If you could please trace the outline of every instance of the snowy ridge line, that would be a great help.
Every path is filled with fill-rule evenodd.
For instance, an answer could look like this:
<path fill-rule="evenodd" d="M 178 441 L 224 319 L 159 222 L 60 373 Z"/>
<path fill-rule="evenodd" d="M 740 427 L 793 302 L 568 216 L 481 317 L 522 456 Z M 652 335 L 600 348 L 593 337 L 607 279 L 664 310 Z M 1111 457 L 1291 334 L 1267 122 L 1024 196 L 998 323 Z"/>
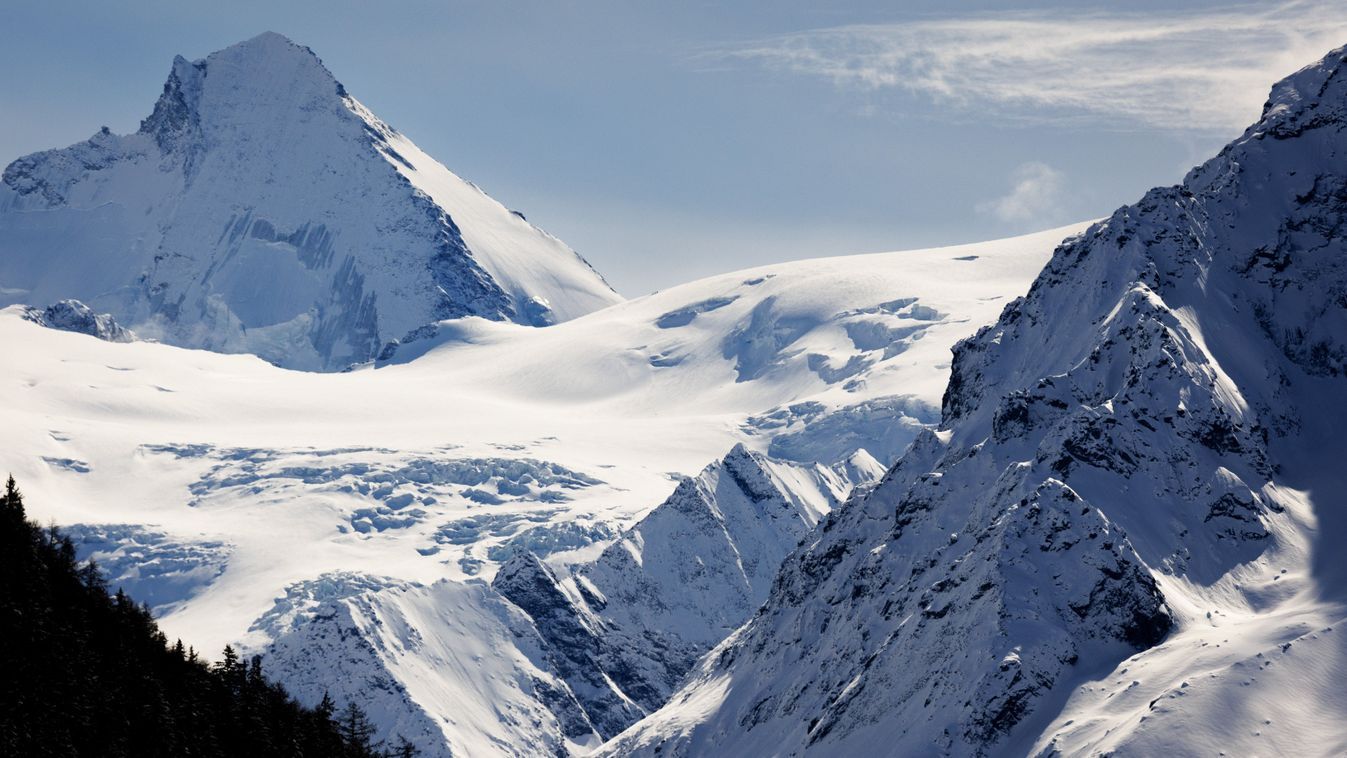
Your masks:
<path fill-rule="evenodd" d="M 580 707 L 588 716 L 586 727 L 600 737 L 611 737 L 663 703 L 698 658 L 759 607 L 781 560 L 820 517 L 847 498 L 855 487 L 869 485 L 882 470 L 798 465 L 772 460 L 739 444 L 721 460 L 680 483 L 672 495 L 611 544 L 592 562 L 571 565 L 561 576 L 529 553 L 504 563 L 491 586 L 527 613 L 554 654 L 572 666 L 568 679 L 585 678 L 573 686 Z"/>

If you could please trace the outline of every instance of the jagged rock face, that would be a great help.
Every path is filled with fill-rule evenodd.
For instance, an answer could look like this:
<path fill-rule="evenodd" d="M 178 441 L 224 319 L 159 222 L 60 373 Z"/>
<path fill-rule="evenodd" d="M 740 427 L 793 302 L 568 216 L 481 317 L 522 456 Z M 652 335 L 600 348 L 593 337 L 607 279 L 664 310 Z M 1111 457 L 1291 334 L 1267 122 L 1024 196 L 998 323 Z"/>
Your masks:
<path fill-rule="evenodd" d="M 643 715 L 643 711 L 625 695 L 620 685 L 609 678 L 609 651 L 605 643 L 606 625 L 582 603 L 568 596 L 556 575 L 534 555 L 526 553 L 504 564 L 492 583 L 492 588 L 511 601 L 529 616 L 547 645 L 549 663 L 573 694 L 563 701 L 565 714 L 571 710 L 573 701 L 584 715 L 583 719 L 570 719 L 563 721 L 570 738 L 582 737 L 592 732 L 607 736 L 614 734 Z"/>
<path fill-rule="evenodd" d="M 764 609 L 701 664 L 687 686 L 662 709 L 607 746 L 611 754 L 691 755 L 711 748 L 739 754 L 992 754 L 1048 711 L 1048 693 L 1069 688 L 1078 661 L 1098 670 L 1163 640 L 1175 622 L 1160 590 L 1211 586 L 1276 542 L 1287 489 L 1278 480 L 1277 440 L 1295 435 L 1311 408 L 1297 407 L 1297 391 L 1342 380 L 1347 335 L 1347 259 L 1339 230 L 1347 217 L 1346 56 L 1341 50 L 1277 85 L 1260 122 L 1176 187 L 1160 188 L 1060 246 L 1026 297 L 1008 305 L 997 323 L 957 346 L 939 433 L 924 434 L 870 497 L 832 513 L 783 566 Z"/>
<path fill-rule="evenodd" d="M 559 699 L 558 721 L 586 728 L 573 739 L 591 731 L 607 739 L 663 704 L 699 657 L 744 621 L 763 602 L 781 560 L 826 511 L 843 499 L 854 484 L 835 471 L 776 462 L 739 445 L 722 460 L 679 484 L 675 492 L 592 562 L 572 567 L 572 577 L 560 577 L 530 553 L 520 555 L 502 566 L 491 586 L 527 614 L 545 643 L 550 662 L 587 717 L 584 723 L 564 719 L 571 701 Z"/>
<path fill-rule="evenodd" d="M 541 326 L 580 315 L 620 300 L 578 255 L 437 164 L 351 97 L 308 49 L 270 32 L 192 63 L 177 57 L 160 100 L 135 134 L 121 136 L 102 130 L 85 143 L 19 158 L 5 169 L 0 190 L 0 281 L 9 303 L 43 304 L 75 296 L 143 334 L 176 344 L 228 352 L 251 352 L 285 367 L 331 370 L 374 358 L 385 344 L 416 337 L 416 330 L 438 320 L 471 315 Z"/>
<path fill-rule="evenodd" d="M 137 339 L 135 332 L 120 326 L 110 314 L 98 314 L 78 300 L 63 300 L 43 308 L 27 308 L 23 318 L 46 327 L 90 335 L 111 342 L 130 342 Z"/>
<path fill-rule="evenodd" d="M 863 751 L 894 743 L 900 752 L 974 753 L 1004 737 L 1088 649 L 1151 645 L 1168 631 L 1170 621 L 1153 579 L 1118 528 L 1066 484 L 1046 476 L 1034 487 L 1031 479 L 1001 475 L 992 457 L 979 452 L 946 469 L 948 448 L 928 432 L 870 497 L 835 511 L 783 565 L 764 608 L 720 650 L 709 655 L 687 689 L 673 695 L 668 710 L 680 707 L 698 687 L 727 688 L 732 697 L 708 724 L 674 740 L 674 754 L 696 754 L 714 744 L 750 754 Z M 663 710 L 615 742 L 614 753 L 653 747 L 673 735 L 655 735 Z"/>

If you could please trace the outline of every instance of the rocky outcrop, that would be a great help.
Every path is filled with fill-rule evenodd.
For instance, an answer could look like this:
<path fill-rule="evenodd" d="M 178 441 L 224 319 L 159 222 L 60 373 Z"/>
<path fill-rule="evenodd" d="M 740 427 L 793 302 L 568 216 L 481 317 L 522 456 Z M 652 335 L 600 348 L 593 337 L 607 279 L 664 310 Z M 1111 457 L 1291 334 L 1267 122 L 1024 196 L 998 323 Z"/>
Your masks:
<path fill-rule="evenodd" d="M 111 342 L 130 342 L 136 339 L 135 333 L 119 325 L 111 315 L 94 313 L 89 307 L 77 300 L 63 300 L 43 308 L 27 308 L 24 313 L 25 319 L 47 327 L 89 335 Z"/>

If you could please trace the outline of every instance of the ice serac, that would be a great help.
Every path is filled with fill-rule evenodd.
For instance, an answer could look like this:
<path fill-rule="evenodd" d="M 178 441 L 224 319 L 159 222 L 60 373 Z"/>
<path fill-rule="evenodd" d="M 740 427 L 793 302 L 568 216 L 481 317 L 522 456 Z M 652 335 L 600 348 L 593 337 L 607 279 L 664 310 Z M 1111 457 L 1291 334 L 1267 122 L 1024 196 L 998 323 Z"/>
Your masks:
<path fill-rule="evenodd" d="M 289 368 L 332 370 L 375 358 L 389 343 L 417 338 L 420 329 L 441 319 L 470 316 L 542 326 L 597 310 L 621 299 L 575 252 L 444 168 L 350 96 L 310 50 L 268 32 L 194 62 L 176 58 L 159 101 L 136 133 L 116 136 L 105 128 L 84 143 L 18 158 L 5 169 L 0 187 L 0 304 L 44 305 L 75 297 L 146 337 L 184 346 L 253 354 Z"/>
<path fill-rule="evenodd" d="M 670 497 L 608 547 L 596 560 L 570 567 L 569 575 L 559 575 L 530 553 L 518 556 L 502 566 L 491 586 L 531 618 L 553 664 L 587 717 L 584 728 L 603 738 L 611 737 L 663 703 L 700 656 L 751 615 L 763 601 L 781 560 L 820 517 L 846 496 L 854 484 L 832 469 L 777 462 L 738 445 L 726 457 L 680 483 Z M 588 733 L 566 735 L 574 739 Z"/>
<path fill-rule="evenodd" d="M 1347 415 L 1347 253 L 1341 231 L 1347 216 L 1347 54 L 1340 50 L 1276 85 L 1260 121 L 1177 186 L 1159 188 L 1059 246 L 1027 295 L 1007 306 L 998 321 L 956 347 L 939 431 L 926 431 L 871 495 L 832 512 L 784 563 L 763 609 L 705 659 L 669 704 L 605 746 L 612 755 L 986 754 L 1152 754 L 1202 747 L 1241 755 L 1260 752 L 1329 753 L 1347 743 L 1312 712 L 1279 702 L 1341 702 L 1340 680 L 1319 673 L 1343 654 L 1333 622 L 1342 620 L 1342 476 L 1330 450 Z M 1260 681 L 1275 655 L 1281 680 L 1306 689 L 1278 696 Z"/>

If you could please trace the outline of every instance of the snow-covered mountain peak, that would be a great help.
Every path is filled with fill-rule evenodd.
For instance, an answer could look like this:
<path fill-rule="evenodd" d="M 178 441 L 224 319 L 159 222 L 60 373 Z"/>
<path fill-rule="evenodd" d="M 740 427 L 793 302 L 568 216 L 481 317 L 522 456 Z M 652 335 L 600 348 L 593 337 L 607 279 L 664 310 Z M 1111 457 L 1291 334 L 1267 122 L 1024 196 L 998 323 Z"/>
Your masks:
<path fill-rule="evenodd" d="M 436 162 L 347 93 L 312 51 L 270 31 L 196 61 L 176 58 L 153 112 L 133 135 L 117 135 L 103 129 L 86 142 L 17 159 L 4 170 L 0 201 L 0 304 L 45 305 L 73 297 L 127 325 L 146 338 L 224 352 L 250 352 L 289 368 L 335 370 L 374 358 L 390 345 L 417 339 L 437 320 L 473 316 L 539 326 L 565 321 L 622 300 L 580 256 Z"/>
<path fill-rule="evenodd" d="M 222 67 L 239 66 L 244 70 L 273 72 L 284 77 L 289 77 L 292 72 L 303 72 L 303 78 L 311 82 L 339 84 L 311 48 L 296 43 L 285 35 L 272 31 L 264 31 L 254 37 L 231 45 L 209 55 L 205 61 Z"/>
<path fill-rule="evenodd" d="M 1332 51 L 1321 60 L 1306 67 L 1275 84 L 1265 105 L 1259 122 L 1249 128 L 1247 134 L 1266 132 L 1275 137 L 1291 136 L 1298 129 L 1311 122 L 1322 123 L 1329 120 L 1341 123 L 1347 113 L 1347 73 L 1344 69 L 1347 62 L 1347 45 Z"/>
<path fill-rule="evenodd" d="M 274 32 L 265 32 L 255 37 L 224 48 L 194 62 L 175 55 L 170 82 L 177 78 L 185 94 L 199 93 L 209 74 L 211 87 L 235 93 L 240 104 L 247 100 L 252 104 L 292 108 L 297 97 L 305 99 L 324 95 L 339 99 L 346 96 L 344 89 L 312 50 Z"/>
<path fill-rule="evenodd" d="M 319 110 L 340 117 L 346 92 L 312 51 L 275 32 L 267 32 L 193 62 L 176 55 L 163 92 L 151 115 L 142 122 L 140 131 L 156 138 L 162 144 L 196 128 L 202 130 L 206 138 L 222 139 L 224 130 L 246 127 L 254 141 L 306 137 L 284 117 L 267 121 L 249 116 Z"/>

